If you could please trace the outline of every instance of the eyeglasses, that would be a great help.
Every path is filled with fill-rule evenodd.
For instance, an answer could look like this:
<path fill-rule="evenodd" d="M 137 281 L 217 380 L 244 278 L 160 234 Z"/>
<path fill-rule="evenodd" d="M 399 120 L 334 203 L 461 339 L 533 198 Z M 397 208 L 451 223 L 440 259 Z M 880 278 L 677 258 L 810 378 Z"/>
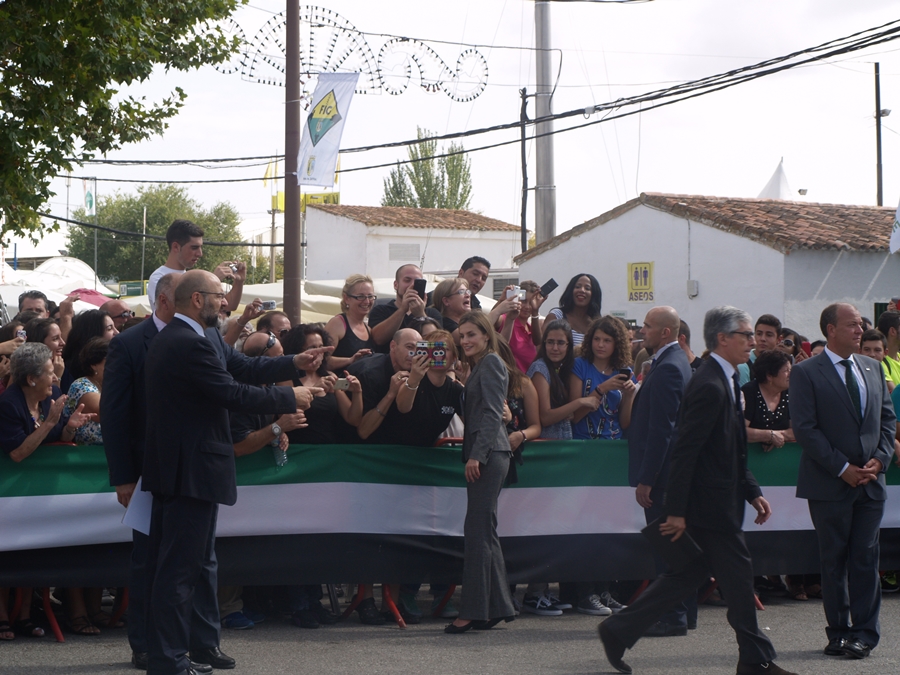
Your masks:
<path fill-rule="evenodd" d="M 793 347 L 795 343 L 792 339 L 788 338 L 783 340 L 780 344 L 786 347 Z"/>
<path fill-rule="evenodd" d="M 124 311 L 119 314 L 115 315 L 111 315 L 111 318 L 124 318 L 126 319 L 131 318 L 135 316 L 135 313 L 132 311 Z"/>
<path fill-rule="evenodd" d="M 455 294 L 463 296 L 471 296 L 473 292 L 469 289 L 463 288 L 459 288 L 455 293 Z"/>
<path fill-rule="evenodd" d="M 749 340 L 754 338 L 754 331 L 731 331 L 730 334 L 735 335 L 742 335 Z"/>
<path fill-rule="evenodd" d="M 357 295 L 352 295 L 348 294 L 348 297 L 353 299 L 357 301 L 371 301 L 373 302 L 377 300 L 377 296 L 371 294 L 361 295 L 363 294 Z"/>
<path fill-rule="evenodd" d="M 218 300 L 223 300 L 226 298 L 226 294 L 223 292 L 213 292 L 199 291 L 195 292 L 206 295 L 211 295 L 215 296 Z"/>
<path fill-rule="evenodd" d="M 548 346 L 555 347 L 564 347 L 568 346 L 569 342 L 564 340 L 546 340 L 544 344 Z"/>
<path fill-rule="evenodd" d="M 263 355 L 276 344 L 277 340 L 275 334 L 270 331 L 268 332 L 269 338 L 265 348 L 260 355 Z"/>

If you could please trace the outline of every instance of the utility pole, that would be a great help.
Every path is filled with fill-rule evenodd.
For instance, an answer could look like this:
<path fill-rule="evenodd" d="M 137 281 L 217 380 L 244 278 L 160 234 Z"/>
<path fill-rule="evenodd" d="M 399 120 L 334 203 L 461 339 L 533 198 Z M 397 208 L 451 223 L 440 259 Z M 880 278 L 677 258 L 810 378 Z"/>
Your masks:
<path fill-rule="evenodd" d="M 552 120 L 536 124 L 536 199 L 535 227 L 536 231 L 536 243 L 540 244 L 556 236 L 556 198 L 554 176 L 554 159 L 552 134 L 553 126 Z M 550 0 L 536 0 L 535 5 L 537 90 L 536 95 L 536 119 L 552 115 L 552 85 L 550 39 Z"/>
<path fill-rule="evenodd" d="M 880 63 L 874 63 L 875 86 L 875 107 L 876 129 L 876 171 L 877 193 L 877 206 L 883 206 L 883 178 L 882 155 L 881 124 L 881 118 L 889 115 L 891 111 L 888 109 L 881 109 L 880 92 Z"/>
<path fill-rule="evenodd" d="M 301 322 L 301 257 L 303 253 L 301 246 L 300 190 L 297 180 L 297 163 L 301 137 L 300 114 L 300 25 L 299 0 L 287 0 L 286 9 L 285 54 L 286 58 L 285 75 L 285 188 L 283 309 L 294 326 Z M 274 261 L 274 249 L 272 255 Z"/>
<path fill-rule="evenodd" d="M 522 180 L 521 219 L 521 253 L 526 252 L 528 236 L 527 233 L 527 196 L 528 190 L 527 179 L 526 126 L 528 120 L 527 115 L 527 89 L 523 87 L 520 91 L 522 101 L 520 114 L 521 132 L 521 158 Z"/>

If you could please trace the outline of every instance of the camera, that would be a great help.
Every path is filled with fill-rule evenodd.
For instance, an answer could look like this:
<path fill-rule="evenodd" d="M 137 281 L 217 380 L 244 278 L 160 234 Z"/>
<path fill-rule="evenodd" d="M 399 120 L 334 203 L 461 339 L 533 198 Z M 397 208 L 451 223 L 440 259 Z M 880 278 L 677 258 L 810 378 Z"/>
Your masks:
<path fill-rule="evenodd" d="M 264 311 L 268 311 L 275 310 L 277 306 L 277 302 L 273 300 L 268 301 L 263 301 L 261 304 L 261 309 Z"/>
<path fill-rule="evenodd" d="M 232 263 L 230 263 L 229 266 L 232 272 L 232 273 L 236 273 L 238 270 L 238 268 L 236 264 Z"/>

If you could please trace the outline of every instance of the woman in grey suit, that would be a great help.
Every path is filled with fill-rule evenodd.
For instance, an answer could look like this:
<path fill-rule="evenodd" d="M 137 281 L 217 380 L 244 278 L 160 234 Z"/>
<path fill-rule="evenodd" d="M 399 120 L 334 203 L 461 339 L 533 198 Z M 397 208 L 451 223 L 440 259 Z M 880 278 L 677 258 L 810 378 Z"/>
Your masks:
<path fill-rule="evenodd" d="M 445 628 L 446 633 L 461 633 L 473 628 L 481 630 L 490 629 L 502 620 L 508 622 L 514 620 L 514 609 L 507 582 L 504 560 L 497 532 L 497 500 L 509 468 L 511 452 L 508 436 L 502 417 L 509 375 L 506 365 L 497 353 L 497 336 L 486 314 L 476 310 L 463 316 L 459 324 L 460 345 L 472 371 L 466 383 L 463 458 L 467 483 L 467 510 L 464 528 L 465 545 L 462 596 L 459 618 Z"/>

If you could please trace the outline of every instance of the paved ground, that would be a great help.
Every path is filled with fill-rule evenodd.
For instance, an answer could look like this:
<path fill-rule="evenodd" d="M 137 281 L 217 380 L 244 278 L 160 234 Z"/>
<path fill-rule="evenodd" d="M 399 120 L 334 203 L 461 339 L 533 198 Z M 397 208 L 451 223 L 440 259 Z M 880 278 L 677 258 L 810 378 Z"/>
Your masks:
<path fill-rule="evenodd" d="M 239 662 L 234 675 L 294 674 L 299 673 L 363 675 L 406 673 L 519 675 L 533 673 L 579 675 L 614 672 L 604 658 L 595 630 L 599 619 L 569 612 L 561 617 L 546 618 L 523 614 L 514 622 L 487 632 L 470 631 L 461 635 L 445 635 L 442 630 L 447 621 L 427 619 L 402 631 L 395 626 L 371 627 L 360 625 L 354 614 L 345 624 L 306 631 L 274 618 L 248 631 L 224 631 L 222 648 Z M 807 675 L 886 675 L 900 672 L 900 641 L 895 628 L 900 624 L 900 594 L 884 597 L 881 620 L 884 637 L 880 646 L 864 661 L 825 657 L 820 653 L 825 643 L 821 601 L 796 602 L 780 598 L 764 598 L 768 609 L 759 613 L 760 624 L 777 646 L 780 665 Z M 130 654 L 123 631 L 106 630 L 98 639 L 67 635 L 65 644 L 57 644 L 52 637 L 36 640 L 18 638 L 13 642 L 0 644 L 0 673 L 4 675 L 135 674 L 128 661 Z M 705 675 L 734 673 L 737 656 L 736 641 L 726 622 L 724 608 L 704 606 L 700 609 L 699 627 L 686 637 L 644 639 L 626 657 L 637 675 Z"/>

